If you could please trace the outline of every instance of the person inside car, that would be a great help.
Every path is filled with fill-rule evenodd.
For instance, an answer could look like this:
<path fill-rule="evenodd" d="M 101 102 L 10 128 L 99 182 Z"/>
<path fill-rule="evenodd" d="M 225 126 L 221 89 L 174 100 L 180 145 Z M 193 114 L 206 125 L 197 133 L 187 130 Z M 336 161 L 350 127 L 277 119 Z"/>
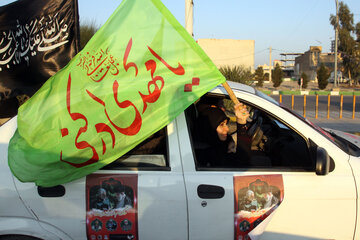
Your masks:
<path fill-rule="evenodd" d="M 199 112 L 199 115 L 196 128 L 198 131 L 197 136 L 195 139 L 195 152 L 199 166 L 204 167 L 232 167 L 237 166 L 239 167 L 245 165 L 249 157 L 250 146 L 243 146 L 243 144 L 238 144 L 236 145 L 233 139 L 229 134 L 229 128 L 228 124 L 230 119 L 226 115 L 222 109 L 214 105 L 202 108 Z M 245 105 L 241 103 L 234 105 L 234 112 L 236 117 L 237 135 L 238 142 L 241 142 L 240 137 L 246 134 L 246 120 L 249 116 L 249 112 L 247 110 Z"/>

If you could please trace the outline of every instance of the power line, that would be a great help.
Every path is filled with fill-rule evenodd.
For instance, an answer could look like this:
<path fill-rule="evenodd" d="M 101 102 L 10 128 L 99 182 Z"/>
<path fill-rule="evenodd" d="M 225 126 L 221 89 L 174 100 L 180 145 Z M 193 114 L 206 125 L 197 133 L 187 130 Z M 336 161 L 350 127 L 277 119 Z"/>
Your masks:
<path fill-rule="evenodd" d="M 321 1 L 315 0 L 314 0 L 312 5 L 308 5 L 309 7 L 303 16 L 294 27 L 292 32 L 289 35 L 288 33 L 289 39 L 293 37 L 295 32 L 298 32 L 298 29 L 303 23 L 309 14 L 313 14 L 313 12 L 315 8 L 318 4 Z"/>
<path fill-rule="evenodd" d="M 272 48 L 272 50 L 280 52 L 286 52 L 284 53 L 288 52 L 292 52 L 294 51 L 290 51 L 281 49 L 276 49 Z"/>

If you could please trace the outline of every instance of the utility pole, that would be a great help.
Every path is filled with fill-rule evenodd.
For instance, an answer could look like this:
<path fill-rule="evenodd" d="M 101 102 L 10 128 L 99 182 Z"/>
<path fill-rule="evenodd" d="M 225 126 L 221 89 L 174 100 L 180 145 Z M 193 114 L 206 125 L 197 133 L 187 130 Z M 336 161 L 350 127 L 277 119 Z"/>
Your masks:
<path fill-rule="evenodd" d="M 271 56 L 272 52 L 271 54 L 272 50 L 272 48 L 270 45 L 269 51 L 270 49 L 269 56 L 269 81 L 272 82 L 271 75 L 272 77 L 272 63 Z"/>
<path fill-rule="evenodd" d="M 192 37 L 194 37 L 193 32 L 193 0 L 185 0 L 185 28 Z M 240 103 L 238 99 L 236 97 L 232 90 L 228 84 L 226 80 L 224 83 L 222 83 L 223 86 L 229 95 L 230 99 L 234 102 L 235 105 Z"/>
<path fill-rule="evenodd" d="M 193 33 L 193 0 L 185 0 L 185 28 L 192 37 L 194 36 Z"/>
<path fill-rule="evenodd" d="M 338 16 L 338 0 L 336 0 L 336 16 L 335 33 L 335 58 L 334 75 L 334 86 L 337 87 L 337 80 L 338 82 L 337 75 L 337 63 L 338 47 Z"/>

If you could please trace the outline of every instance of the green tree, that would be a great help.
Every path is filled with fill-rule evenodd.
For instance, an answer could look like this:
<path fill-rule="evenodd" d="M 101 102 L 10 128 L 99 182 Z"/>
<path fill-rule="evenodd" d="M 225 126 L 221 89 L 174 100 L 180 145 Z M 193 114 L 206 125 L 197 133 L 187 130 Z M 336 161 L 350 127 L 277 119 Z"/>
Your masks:
<path fill-rule="evenodd" d="M 354 25 L 353 15 L 350 11 L 348 7 L 344 2 L 340 2 L 338 14 L 339 20 L 338 25 L 336 22 L 336 15 L 330 15 L 330 22 L 334 27 L 334 29 L 338 29 L 339 38 L 339 42 L 338 49 L 341 55 L 343 68 L 342 70 L 344 74 L 348 76 L 350 80 L 360 78 L 360 68 L 358 67 L 360 64 L 360 22 Z"/>
<path fill-rule="evenodd" d="M 269 81 L 269 73 L 265 73 L 264 76 L 264 81 Z"/>
<path fill-rule="evenodd" d="M 272 76 L 273 86 L 276 88 L 280 86 L 283 80 L 282 77 L 283 79 L 283 73 L 282 69 L 281 69 L 279 64 L 277 63 L 274 70 L 272 70 Z"/>
<path fill-rule="evenodd" d="M 326 66 L 322 63 L 320 67 L 317 71 L 318 85 L 319 89 L 323 90 L 324 89 L 325 89 L 328 84 L 328 79 L 330 75 L 329 70 L 325 67 Z"/>
<path fill-rule="evenodd" d="M 301 77 L 303 79 L 303 83 L 302 88 L 306 89 L 308 86 L 309 79 L 306 73 L 302 72 Z"/>
<path fill-rule="evenodd" d="M 80 49 L 83 49 L 87 43 L 97 31 L 99 28 L 99 26 L 95 23 L 94 19 L 93 21 L 87 22 L 83 23 L 85 24 L 80 24 Z"/>
<path fill-rule="evenodd" d="M 241 83 L 249 85 L 253 79 L 253 75 L 250 68 L 247 68 L 243 66 L 235 66 L 229 67 L 231 66 L 226 66 L 224 67 L 220 67 L 219 71 L 220 71 L 227 80 Z"/>
<path fill-rule="evenodd" d="M 263 67 L 260 66 L 256 69 L 255 74 L 255 80 L 257 81 L 256 85 L 257 87 L 261 87 L 263 86 L 264 78 L 264 74 Z"/>

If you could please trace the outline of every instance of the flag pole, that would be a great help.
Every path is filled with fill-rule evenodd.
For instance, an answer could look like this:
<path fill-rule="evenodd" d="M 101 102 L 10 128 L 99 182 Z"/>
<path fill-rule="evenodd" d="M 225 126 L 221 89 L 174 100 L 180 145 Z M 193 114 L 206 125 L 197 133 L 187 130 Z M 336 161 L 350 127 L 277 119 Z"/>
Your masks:
<path fill-rule="evenodd" d="M 194 37 L 193 32 L 193 4 L 194 6 L 193 0 L 185 0 L 185 28 L 192 37 Z M 239 103 L 239 102 L 232 90 L 226 81 L 222 84 L 225 89 L 229 95 L 231 100 L 233 101 L 235 105 Z"/>
<path fill-rule="evenodd" d="M 222 84 L 223 86 L 229 95 L 230 99 L 234 102 L 235 106 L 237 104 L 239 104 L 239 102 L 237 98 L 232 90 L 226 81 L 223 83 Z"/>

